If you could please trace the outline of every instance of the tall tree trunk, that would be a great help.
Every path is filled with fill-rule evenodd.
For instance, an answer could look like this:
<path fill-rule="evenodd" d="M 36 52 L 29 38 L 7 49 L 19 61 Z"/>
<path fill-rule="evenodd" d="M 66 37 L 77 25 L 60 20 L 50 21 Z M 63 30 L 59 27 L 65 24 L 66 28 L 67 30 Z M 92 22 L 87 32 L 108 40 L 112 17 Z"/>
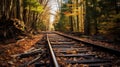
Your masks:
<path fill-rule="evenodd" d="M 72 33 L 73 31 L 73 21 L 72 16 L 68 17 L 70 18 L 70 25 L 71 27 L 70 28 Z"/>
<path fill-rule="evenodd" d="M 12 12 L 13 10 L 13 0 L 10 0 L 10 4 L 9 11 L 9 18 L 11 18 L 13 14 Z"/>
<path fill-rule="evenodd" d="M 12 18 L 16 18 L 16 13 L 17 15 L 16 10 L 16 0 L 13 0 L 13 7 L 12 14 Z"/>
<path fill-rule="evenodd" d="M 17 17 L 19 20 L 23 20 L 22 15 L 22 0 L 16 0 L 16 7 L 17 5 L 16 9 L 17 13 Z"/>
<path fill-rule="evenodd" d="M 88 11 L 90 10 L 86 9 L 88 8 L 88 0 L 86 0 L 86 7 L 85 6 L 86 10 L 85 20 L 84 27 L 84 33 L 88 35 L 90 34 L 90 29 L 89 31 L 90 28 L 90 24 L 89 26 L 90 22 L 89 24 L 90 21 L 89 20 L 90 18 L 88 16 Z"/>

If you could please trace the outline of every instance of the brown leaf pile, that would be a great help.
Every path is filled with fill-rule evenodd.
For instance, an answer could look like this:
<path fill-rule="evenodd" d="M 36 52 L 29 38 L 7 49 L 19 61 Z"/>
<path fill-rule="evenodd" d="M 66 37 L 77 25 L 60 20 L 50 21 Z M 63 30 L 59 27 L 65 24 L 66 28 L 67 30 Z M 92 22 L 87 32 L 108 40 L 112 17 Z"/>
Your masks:
<path fill-rule="evenodd" d="M 35 35 L 31 38 L 27 38 L 29 37 L 16 41 L 18 42 L 7 44 L 8 45 L 4 44 L 0 44 L 0 67 L 15 67 L 19 66 L 20 63 L 24 63 L 26 61 L 20 60 L 16 60 L 15 58 L 11 57 L 11 55 L 18 54 L 22 53 L 26 51 L 35 45 L 36 42 L 41 39 L 43 35 L 39 34 L 40 35 Z"/>

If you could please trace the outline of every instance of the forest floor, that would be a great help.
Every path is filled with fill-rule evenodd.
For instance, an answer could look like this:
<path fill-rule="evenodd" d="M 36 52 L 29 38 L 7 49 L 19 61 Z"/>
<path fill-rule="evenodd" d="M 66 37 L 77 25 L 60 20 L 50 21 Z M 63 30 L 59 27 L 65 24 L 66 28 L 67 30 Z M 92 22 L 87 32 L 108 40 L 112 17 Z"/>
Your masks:
<path fill-rule="evenodd" d="M 88 38 L 80 38 L 81 40 L 86 42 L 90 43 L 101 46 L 108 48 L 114 49 L 115 50 L 120 51 L 120 46 L 117 42 L 117 44 L 115 43 L 111 43 L 104 41 L 98 40 L 100 39 Z"/>
<path fill-rule="evenodd" d="M 18 40 L 15 42 L 7 44 L 0 44 L 0 67 L 17 67 L 21 64 L 24 64 L 22 63 L 32 60 L 30 59 L 34 59 L 30 57 L 31 58 L 23 59 L 19 60 L 11 56 L 13 55 L 23 53 L 28 50 L 35 45 L 35 43 L 42 39 L 43 35 L 44 34 L 38 34 L 40 35 L 35 35 L 31 37 L 33 38 L 29 37 L 25 37 L 22 39 Z M 96 44 L 102 45 L 103 46 L 104 45 L 106 47 L 115 49 L 120 50 L 120 45 L 117 45 L 104 42 L 97 40 L 93 38 L 91 39 L 92 38 L 83 37 L 85 38 L 81 37 L 79 38 L 87 42 L 90 42 Z"/>
<path fill-rule="evenodd" d="M 91 43 L 97 45 L 109 48 L 119 51 L 120 51 L 120 43 L 119 45 L 120 41 L 118 44 L 118 42 L 114 42 L 101 36 L 96 36 L 98 35 L 94 36 L 91 36 L 83 35 L 69 34 L 70 35 L 76 36 L 77 37 L 81 40 L 85 42 Z"/>
<path fill-rule="evenodd" d="M 35 43 L 41 39 L 43 35 L 41 34 L 38 35 L 35 35 L 31 37 L 26 37 L 22 39 L 18 40 L 15 42 L 7 44 L 0 44 L 0 67 L 17 67 L 21 64 L 25 62 L 30 60 L 32 58 L 26 59 L 17 60 L 16 58 L 12 57 L 12 55 L 23 53 L 35 45 Z"/>

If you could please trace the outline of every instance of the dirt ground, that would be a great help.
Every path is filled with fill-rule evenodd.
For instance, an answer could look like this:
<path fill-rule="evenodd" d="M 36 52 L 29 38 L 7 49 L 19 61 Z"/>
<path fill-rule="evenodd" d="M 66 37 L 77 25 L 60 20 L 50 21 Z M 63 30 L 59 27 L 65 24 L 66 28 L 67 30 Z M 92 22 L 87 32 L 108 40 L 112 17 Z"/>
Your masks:
<path fill-rule="evenodd" d="M 11 56 L 13 55 L 23 53 L 29 49 L 33 46 L 34 46 L 37 41 L 43 38 L 41 37 L 44 35 L 40 34 L 39 35 L 35 35 L 31 37 L 33 38 L 26 37 L 22 39 L 15 41 L 17 42 L 6 44 L 0 44 L 0 67 L 17 67 L 21 64 L 32 59 L 33 58 L 25 59 L 19 59 L 19 60 Z"/>

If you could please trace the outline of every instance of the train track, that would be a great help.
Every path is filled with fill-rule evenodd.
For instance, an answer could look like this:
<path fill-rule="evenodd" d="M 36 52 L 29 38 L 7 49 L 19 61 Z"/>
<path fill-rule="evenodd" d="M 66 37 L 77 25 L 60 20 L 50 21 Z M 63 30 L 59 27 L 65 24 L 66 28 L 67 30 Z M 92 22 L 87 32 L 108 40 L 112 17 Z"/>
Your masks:
<path fill-rule="evenodd" d="M 84 43 L 74 39 L 75 38 L 70 37 L 72 38 L 68 37 L 70 38 L 57 34 L 53 33 L 49 33 L 48 35 L 47 33 L 47 38 L 49 51 L 52 59 L 51 61 L 53 66 L 56 67 L 109 67 L 116 66 L 120 62 L 118 62 L 119 60 L 119 56 L 116 56 L 116 55 L 106 51 L 108 51 L 108 50 L 107 48 L 105 52 L 105 47 L 104 49 L 103 47 L 104 50 L 101 50 L 103 49 L 98 47 L 97 45 L 97 47 L 89 44 L 89 45 L 86 43 Z"/>
<path fill-rule="evenodd" d="M 31 55 L 36 59 L 33 59 L 33 60 L 26 63 L 21 66 L 22 67 L 28 67 L 26 66 L 35 67 L 119 67 L 120 65 L 120 52 L 115 50 L 106 48 L 107 47 L 103 47 L 96 45 L 95 47 L 95 44 L 91 44 L 86 42 L 84 42 L 72 36 L 68 36 L 65 34 L 58 33 L 54 32 L 44 32 L 42 33 L 47 34 L 41 39 L 43 40 L 38 41 L 34 47 L 34 50 L 32 49 L 29 50 L 28 53 L 24 53 L 19 55 L 19 57 L 26 57 L 30 55 L 31 57 Z M 30 66 L 33 64 L 34 64 L 34 66 Z"/>

